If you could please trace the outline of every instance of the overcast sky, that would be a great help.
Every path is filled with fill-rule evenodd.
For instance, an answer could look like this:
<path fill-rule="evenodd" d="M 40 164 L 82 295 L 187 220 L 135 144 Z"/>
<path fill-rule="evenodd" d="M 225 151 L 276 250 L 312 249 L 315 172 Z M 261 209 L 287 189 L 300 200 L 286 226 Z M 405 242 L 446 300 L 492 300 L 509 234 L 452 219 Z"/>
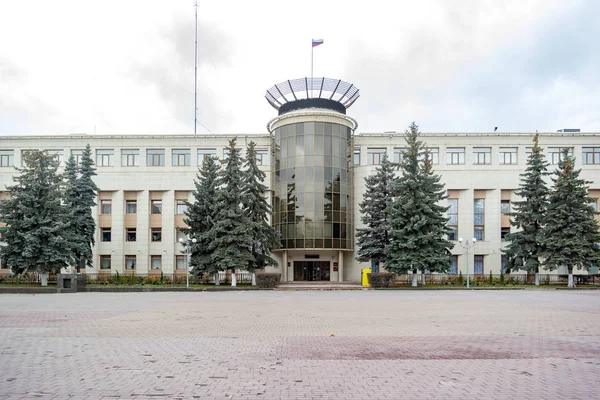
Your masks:
<path fill-rule="evenodd" d="M 310 76 L 311 38 L 324 38 L 324 44 L 314 49 L 314 75 L 339 78 L 357 85 L 362 95 L 348 113 L 359 121 L 359 132 L 402 131 L 414 119 L 424 131 L 490 131 L 497 125 L 500 131 L 554 131 L 561 128 L 580 128 L 585 131 L 600 131 L 600 1 L 557 0 L 321 1 L 219 1 L 199 1 L 198 90 L 198 120 L 214 133 L 264 133 L 266 123 L 277 114 L 263 97 L 266 89 L 283 80 Z M 152 1 L 8 0 L 0 2 L 0 135 L 22 134 L 105 133 L 193 133 L 194 9 L 192 0 Z M 208 132 L 199 125 L 198 132 Z"/>

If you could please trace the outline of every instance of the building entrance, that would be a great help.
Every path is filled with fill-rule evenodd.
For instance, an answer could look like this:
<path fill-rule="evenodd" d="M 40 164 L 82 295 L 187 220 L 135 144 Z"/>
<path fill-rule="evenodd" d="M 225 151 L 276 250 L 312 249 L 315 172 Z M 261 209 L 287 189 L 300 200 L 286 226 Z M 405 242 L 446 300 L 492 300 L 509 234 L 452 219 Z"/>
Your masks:
<path fill-rule="evenodd" d="M 294 281 L 330 281 L 330 263 L 327 261 L 294 261 Z"/>

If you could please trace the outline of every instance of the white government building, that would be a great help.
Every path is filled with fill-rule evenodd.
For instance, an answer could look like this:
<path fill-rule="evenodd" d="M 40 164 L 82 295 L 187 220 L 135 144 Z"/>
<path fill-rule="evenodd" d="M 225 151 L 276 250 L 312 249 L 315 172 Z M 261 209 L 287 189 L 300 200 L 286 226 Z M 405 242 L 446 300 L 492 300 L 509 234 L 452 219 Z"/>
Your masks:
<path fill-rule="evenodd" d="M 384 153 L 397 162 L 401 158 L 405 144 L 403 132 L 364 133 L 358 131 L 358 122 L 346 115 L 346 110 L 359 96 L 358 88 L 340 80 L 321 78 L 302 78 L 277 84 L 267 91 L 266 98 L 278 111 L 278 116 L 269 122 L 265 134 L 237 134 L 239 148 L 244 149 L 251 140 L 257 143 L 258 160 L 267 175 L 266 184 L 270 189 L 269 198 L 274 209 L 272 223 L 282 235 L 282 248 L 274 253 L 280 265 L 270 270 L 282 273 L 283 281 L 329 280 L 334 281 L 360 281 L 360 269 L 371 265 L 356 261 L 355 229 L 361 227 L 359 206 L 364 190 L 364 178 L 374 172 Z M 97 224 L 96 245 L 94 249 L 94 267 L 86 273 L 185 273 L 185 254 L 178 240 L 182 235 L 177 228 L 183 226 L 185 201 L 190 200 L 196 175 L 204 157 L 227 157 L 224 149 L 232 135 L 99 135 L 72 134 L 47 136 L 0 136 L 0 197 L 8 196 L 5 187 L 12 184 L 15 166 L 22 166 L 22 153 L 35 148 L 55 153 L 62 166 L 72 153 L 78 161 L 86 145 L 90 143 L 96 162 L 97 174 L 95 181 L 100 189 L 97 206 L 93 211 Z M 515 196 L 535 133 L 480 132 L 476 133 L 421 133 L 432 155 L 435 171 L 440 174 L 448 192 L 449 224 L 454 229 L 453 273 L 466 273 L 467 257 L 457 238 L 477 238 L 477 243 L 469 252 L 469 271 L 476 274 L 501 273 L 503 238 L 511 229 L 507 215 Z M 566 131 L 540 133 L 540 143 L 553 170 L 559 160 L 561 149 L 567 148 L 575 155 L 578 168 L 582 168 L 582 177 L 592 182 L 590 192 L 597 202 L 600 195 L 600 134 Z M 0 273 L 9 273 L 3 264 Z"/>

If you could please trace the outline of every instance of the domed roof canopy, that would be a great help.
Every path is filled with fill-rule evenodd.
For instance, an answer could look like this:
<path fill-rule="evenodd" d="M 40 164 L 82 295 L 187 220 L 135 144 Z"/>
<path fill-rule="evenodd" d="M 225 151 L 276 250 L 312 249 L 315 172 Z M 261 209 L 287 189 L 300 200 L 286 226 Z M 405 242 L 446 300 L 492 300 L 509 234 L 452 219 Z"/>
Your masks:
<path fill-rule="evenodd" d="M 265 97 L 270 104 L 278 111 L 280 115 L 293 110 L 308 108 L 327 108 L 345 114 L 347 109 L 357 100 L 360 95 L 358 88 L 351 84 L 338 79 L 324 78 L 310 78 L 306 77 L 297 79 L 285 81 L 275 85 L 266 91 Z"/>

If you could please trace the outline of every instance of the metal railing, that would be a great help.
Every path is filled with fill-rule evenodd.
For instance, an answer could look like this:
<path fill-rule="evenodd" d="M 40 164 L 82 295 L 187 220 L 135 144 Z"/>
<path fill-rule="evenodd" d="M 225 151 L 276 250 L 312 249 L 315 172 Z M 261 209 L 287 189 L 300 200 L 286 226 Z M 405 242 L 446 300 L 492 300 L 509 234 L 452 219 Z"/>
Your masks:
<path fill-rule="evenodd" d="M 170 273 L 158 272 L 146 272 L 140 273 L 133 271 L 118 272 L 114 271 L 108 272 L 85 273 L 87 284 L 118 284 L 123 285 L 146 284 L 153 284 L 157 285 L 161 284 L 186 285 L 186 276 L 185 271 Z M 202 285 L 203 284 L 214 284 L 215 280 L 213 275 L 204 274 L 203 276 L 197 276 L 190 273 L 189 278 L 190 284 Z M 245 272 L 236 272 L 236 282 L 242 284 L 251 283 L 251 273 Z M 231 274 L 221 270 L 219 273 L 219 280 L 221 284 L 230 284 L 232 279 Z"/>
<path fill-rule="evenodd" d="M 503 283 L 507 285 L 512 285 L 535 284 L 535 274 L 492 274 L 491 276 L 493 285 L 500 285 Z M 466 283 L 466 275 L 434 274 L 424 274 L 425 278 L 426 284 L 453 285 L 460 285 L 459 281 Z M 564 274 L 546 274 L 540 273 L 539 276 L 540 285 L 559 285 L 568 283 L 568 275 Z M 574 280 L 577 285 L 600 285 L 600 275 L 580 274 L 574 274 Z M 482 274 L 480 275 L 470 275 L 470 283 L 477 285 L 490 285 L 490 274 Z M 413 278 L 413 274 L 401 274 L 396 277 L 396 284 L 410 284 Z M 417 274 L 417 279 L 420 285 L 423 278 L 423 274 Z"/>

